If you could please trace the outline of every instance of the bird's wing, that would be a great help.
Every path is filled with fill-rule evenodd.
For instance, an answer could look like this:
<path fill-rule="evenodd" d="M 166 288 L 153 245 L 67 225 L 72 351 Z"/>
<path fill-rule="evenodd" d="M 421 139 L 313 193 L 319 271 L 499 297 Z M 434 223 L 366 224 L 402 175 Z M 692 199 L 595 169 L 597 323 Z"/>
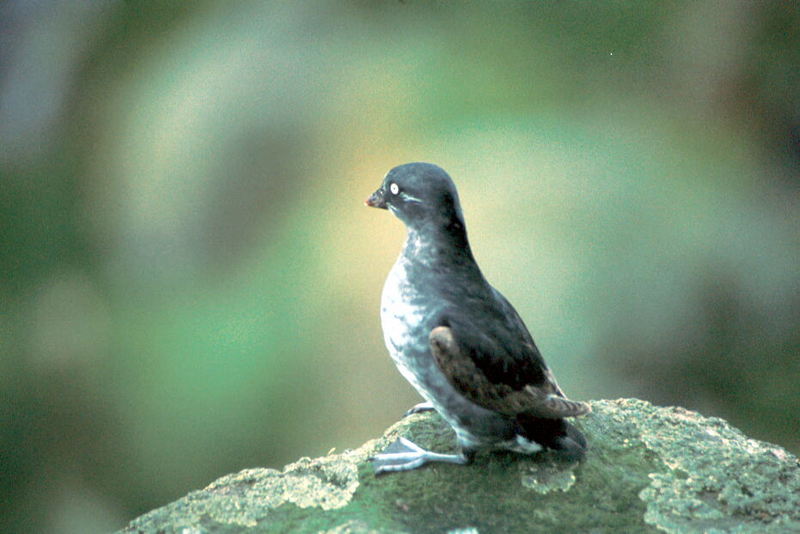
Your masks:
<path fill-rule="evenodd" d="M 505 302 L 511 313 L 501 314 L 505 322 L 510 321 L 511 325 L 490 321 L 491 328 L 485 324 L 478 328 L 456 313 L 442 319 L 443 325 L 433 329 L 429 336 L 430 350 L 436 362 L 451 384 L 466 398 L 482 407 L 510 416 L 525 413 L 545 418 L 558 418 L 582 415 L 590 411 L 590 405 L 565 398 L 539 353 L 530 335 L 511 306 Z M 524 331 L 515 328 L 517 320 Z"/>

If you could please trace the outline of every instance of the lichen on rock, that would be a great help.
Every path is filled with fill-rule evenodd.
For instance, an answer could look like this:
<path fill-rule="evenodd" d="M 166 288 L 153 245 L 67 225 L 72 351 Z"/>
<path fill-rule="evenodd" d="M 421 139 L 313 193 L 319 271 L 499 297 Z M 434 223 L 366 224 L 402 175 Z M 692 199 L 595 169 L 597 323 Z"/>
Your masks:
<path fill-rule="evenodd" d="M 800 532 L 800 467 L 796 457 L 779 447 L 750 439 L 721 419 L 705 417 L 682 408 L 661 408 L 636 399 L 591 402 L 593 413 L 574 422 L 588 437 L 591 449 L 582 463 L 565 463 L 549 452 L 530 456 L 507 453 L 480 453 L 471 466 L 432 465 L 410 472 L 375 476 L 367 459 L 402 435 L 429 449 L 448 453 L 454 445 L 454 433 L 435 413 L 418 414 L 403 419 L 377 438 L 354 450 L 315 459 L 303 458 L 281 470 L 255 468 L 223 477 L 206 487 L 132 521 L 123 532 L 326 532 L 332 534 L 458 532 L 653 532 L 777 533 Z"/>
<path fill-rule="evenodd" d="M 567 465 L 554 462 L 543 462 L 536 466 L 528 468 L 521 476 L 521 485 L 538 493 L 543 494 L 558 490 L 563 492 L 569 490 L 575 482 L 576 478 L 574 473 L 574 469 L 578 464 Z"/>
<path fill-rule="evenodd" d="M 201 524 L 210 524 L 245 527 L 254 527 L 269 516 L 270 511 L 288 503 L 301 508 L 317 507 L 322 510 L 331 510 L 346 506 L 359 486 L 357 462 L 365 459 L 352 452 L 344 455 L 328 456 L 315 459 L 303 458 L 287 466 L 281 471 L 263 468 L 248 469 L 222 477 L 202 490 L 193 492 L 182 499 L 168 506 L 174 508 L 169 512 L 175 519 L 175 524 L 169 527 L 186 527 Z M 147 524 L 150 513 L 133 522 L 129 528 Z M 202 529 L 197 532 L 206 532 Z"/>
<path fill-rule="evenodd" d="M 650 474 L 652 483 L 639 494 L 647 504 L 646 521 L 668 532 L 681 533 L 706 532 L 710 527 L 721 531 L 739 532 L 748 527 L 753 532 L 800 532 L 800 473 L 796 459 L 779 447 L 748 438 L 720 418 L 706 418 L 694 412 L 680 408 L 657 408 L 643 401 L 627 400 L 617 402 L 614 409 L 627 409 L 638 415 L 634 419 L 640 439 L 670 468 L 664 472 Z"/>

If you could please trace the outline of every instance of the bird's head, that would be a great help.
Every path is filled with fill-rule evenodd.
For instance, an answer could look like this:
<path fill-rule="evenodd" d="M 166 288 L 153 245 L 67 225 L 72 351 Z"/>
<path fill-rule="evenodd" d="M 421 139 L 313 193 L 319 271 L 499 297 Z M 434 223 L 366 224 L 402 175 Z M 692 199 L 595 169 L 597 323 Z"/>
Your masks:
<path fill-rule="evenodd" d="M 437 229 L 464 230 L 464 224 L 457 191 L 450 177 L 441 167 L 428 163 L 409 163 L 392 168 L 387 174 L 380 188 L 373 193 L 364 203 L 368 206 L 390 210 L 411 229 L 421 229 L 427 227 Z"/>

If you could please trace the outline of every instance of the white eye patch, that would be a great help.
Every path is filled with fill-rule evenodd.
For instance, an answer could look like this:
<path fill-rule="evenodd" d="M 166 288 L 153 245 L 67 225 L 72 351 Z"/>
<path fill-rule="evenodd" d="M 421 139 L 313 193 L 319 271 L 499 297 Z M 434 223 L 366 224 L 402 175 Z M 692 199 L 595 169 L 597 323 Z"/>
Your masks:
<path fill-rule="evenodd" d="M 395 195 L 398 194 L 399 190 L 399 186 L 395 183 L 391 183 L 390 186 L 390 192 Z"/>

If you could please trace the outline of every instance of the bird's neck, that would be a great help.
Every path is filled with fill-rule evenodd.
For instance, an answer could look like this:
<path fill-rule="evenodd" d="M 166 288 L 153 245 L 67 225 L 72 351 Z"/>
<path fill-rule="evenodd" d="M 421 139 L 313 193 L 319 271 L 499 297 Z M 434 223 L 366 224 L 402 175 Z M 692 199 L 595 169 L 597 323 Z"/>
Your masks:
<path fill-rule="evenodd" d="M 407 261 L 419 263 L 442 272 L 446 272 L 455 270 L 472 274 L 481 275 L 471 250 L 463 222 L 455 220 L 451 225 L 436 225 L 417 227 L 409 227 L 403 253 Z"/>

